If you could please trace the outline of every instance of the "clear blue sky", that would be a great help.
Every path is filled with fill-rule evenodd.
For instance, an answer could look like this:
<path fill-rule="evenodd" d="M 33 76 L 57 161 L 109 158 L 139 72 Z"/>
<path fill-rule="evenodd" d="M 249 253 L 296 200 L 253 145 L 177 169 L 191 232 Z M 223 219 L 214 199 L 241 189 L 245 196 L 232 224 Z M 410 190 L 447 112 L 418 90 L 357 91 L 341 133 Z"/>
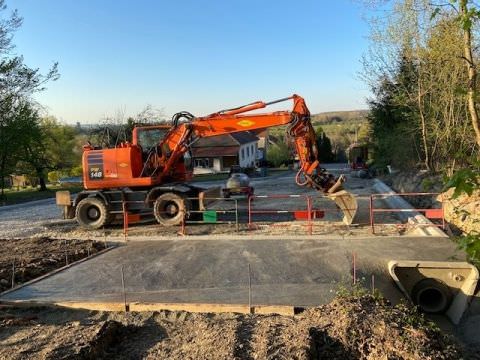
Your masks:
<path fill-rule="evenodd" d="M 123 107 L 128 115 L 137 113 L 149 103 L 156 108 L 163 108 L 167 116 L 182 110 L 202 115 L 224 108 L 259 100 L 271 100 L 297 93 L 305 97 L 312 112 L 317 112 L 365 108 L 365 99 L 368 94 L 367 86 L 356 78 L 361 67 L 360 59 L 367 46 L 367 26 L 361 17 L 362 10 L 356 1 L 348 0 L 264 1 L 256 0 L 136 0 L 7 0 L 9 11 L 16 8 L 24 19 L 23 25 L 15 35 L 16 53 L 24 55 L 26 64 L 46 71 L 54 61 L 58 61 L 61 78 L 36 98 L 48 108 L 49 113 L 66 122 L 93 123 Z"/>

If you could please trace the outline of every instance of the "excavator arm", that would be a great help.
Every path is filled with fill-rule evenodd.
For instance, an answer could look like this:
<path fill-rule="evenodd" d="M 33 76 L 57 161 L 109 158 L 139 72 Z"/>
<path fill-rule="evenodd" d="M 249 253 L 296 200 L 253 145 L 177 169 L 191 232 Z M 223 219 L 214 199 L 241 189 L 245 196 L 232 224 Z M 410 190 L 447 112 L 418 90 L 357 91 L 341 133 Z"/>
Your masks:
<path fill-rule="evenodd" d="M 295 94 L 289 97 L 265 103 L 261 101 L 231 109 L 224 110 L 202 117 L 196 117 L 186 112 L 175 114 L 172 120 L 173 127 L 161 142 L 163 170 L 159 176 L 161 177 L 172 176 L 177 164 L 193 144 L 200 138 L 251 130 L 266 128 L 283 125 L 288 125 L 287 134 L 293 138 L 300 163 L 300 167 L 295 179 L 298 185 L 313 187 L 330 197 L 344 213 L 344 222 L 350 225 L 357 210 L 356 199 L 342 188 L 342 183 L 346 180 L 342 174 L 338 179 L 320 166 L 315 133 L 310 118 L 310 113 L 303 98 Z M 244 113 L 264 108 L 270 105 L 289 100 L 293 100 L 293 111 L 280 111 L 268 113 Z"/>

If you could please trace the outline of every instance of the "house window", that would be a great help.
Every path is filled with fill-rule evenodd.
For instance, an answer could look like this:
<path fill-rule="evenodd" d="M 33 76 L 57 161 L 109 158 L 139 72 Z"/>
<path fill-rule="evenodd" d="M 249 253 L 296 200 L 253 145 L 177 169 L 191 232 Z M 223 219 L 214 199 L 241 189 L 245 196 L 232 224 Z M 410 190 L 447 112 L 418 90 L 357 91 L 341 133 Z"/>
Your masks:
<path fill-rule="evenodd" d="M 250 155 L 250 149 L 251 148 L 247 147 L 247 157 L 251 156 Z"/>
<path fill-rule="evenodd" d="M 243 160 L 245 156 L 244 152 L 244 148 L 242 148 L 241 151 L 241 160 Z"/>
<path fill-rule="evenodd" d="M 194 167 L 204 168 L 208 168 L 210 167 L 209 160 L 208 158 L 197 158 L 199 159 L 195 159 Z"/>

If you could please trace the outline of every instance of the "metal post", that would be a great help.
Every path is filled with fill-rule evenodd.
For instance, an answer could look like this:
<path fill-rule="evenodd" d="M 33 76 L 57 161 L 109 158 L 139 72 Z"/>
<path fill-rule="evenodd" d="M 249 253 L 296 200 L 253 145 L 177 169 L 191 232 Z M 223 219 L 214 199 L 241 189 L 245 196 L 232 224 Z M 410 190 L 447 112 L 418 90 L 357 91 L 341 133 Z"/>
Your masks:
<path fill-rule="evenodd" d="M 122 191 L 122 203 L 123 221 L 123 229 L 124 239 L 125 243 L 127 241 L 128 227 L 128 214 L 127 207 L 125 199 L 125 195 Z"/>
<path fill-rule="evenodd" d="M 11 286 L 13 289 L 15 286 L 15 256 L 13 259 L 12 269 L 12 273 Z"/>
<path fill-rule="evenodd" d="M 352 254 L 352 265 L 353 281 L 353 285 L 356 285 L 356 254 L 354 251 Z"/>
<path fill-rule="evenodd" d="M 108 248 L 107 242 L 106 238 L 107 240 L 107 236 L 105 231 L 105 227 L 103 227 L 104 239 L 104 243 L 105 249 Z"/>
<path fill-rule="evenodd" d="M 239 224 L 238 207 L 238 200 L 236 199 L 234 199 L 235 203 L 235 214 L 236 228 L 237 233 L 239 230 Z"/>
<path fill-rule="evenodd" d="M 375 195 L 370 195 L 369 206 L 370 219 L 371 233 L 374 234 L 375 234 L 374 223 L 374 217 L 373 200 L 373 196 Z"/>
<path fill-rule="evenodd" d="M 313 228 L 312 219 L 312 207 L 311 198 L 310 196 L 306 196 L 307 200 L 307 209 L 308 215 L 307 213 L 308 233 L 310 235 L 312 235 L 312 226 Z"/>
<path fill-rule="evenodd" d="M 248 265 L 248 286 L 249 288 L 248 293 L 248 297 L 249 311 L 252 315 L 253 311 L 252 307 L 252 303 L 251 282 L 251 267 L 249 262 Z"/>
<path fill-rule="evenodd" d="M 254 196 L 249 196 L 248 199 L 248 229 L 251 230 L 252 226 L 252 222 L 251 205 L 251 201 L 253 197 Z"/>
<path fill-rule="evenodd" d="M 185 215 L 185 210 L 184 208 L 180 211 L 182 211 L 182 213 L 181 228 L 180 235 L 185 236 L 186 234 L 186 226 L 185 221 L 186 213 Z"/>
<path fill-rule="evenodd" d="M 64 242 L 65 248 L 65 259 L 66 265 L 70 264 L 68 262 L 68 255 L 67 246 L 67 242 L 65 238 Z"/>
<path fill-rule="evenodd" d="M 444 201 L 444 195 L 442 192 L 440 196 L 441 203 L 442 219 L 442 228 L 444 231 L 446 227 L 444 226 L 446 225 L 445 218 Z"/>
<path fill-rule="evenodd" d="M 126 298 L 125 284 L 124 275 L 124 267 L 122 264 L 121 269 L 121 273 L 122 289 L 124 304 L 124 311 L 127 312 L 129 311 Z"/>

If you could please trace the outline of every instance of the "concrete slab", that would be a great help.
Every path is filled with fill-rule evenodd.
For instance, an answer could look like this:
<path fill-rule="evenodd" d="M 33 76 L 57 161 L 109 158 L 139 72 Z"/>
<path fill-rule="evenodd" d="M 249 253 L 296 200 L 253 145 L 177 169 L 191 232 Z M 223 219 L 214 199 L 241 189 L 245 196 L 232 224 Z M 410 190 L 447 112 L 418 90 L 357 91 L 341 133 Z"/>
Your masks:
<path fill-rule="evenodd" d="M 366 286 L 370 283 L 371 275 L 375 275 L 375 286 L 395 303 L 401 296 L 389 278 L 386 264 L 392 259 L 437 260 L 464 260 L 463 256 L 449 239 L 428 237 L 408 238 L 392 238 L 334 239 L 246 240 L 187 241 L 177 240 L 157 242 L 137 242 L 122 246 L 39 281 L 2 296 L 0 300 L 22 300 L 47 302 L 70 301 L 123 301 L 121 282 L 121 265 L 124 269 L 127 297 L 127 302 L 191 302 L 239 304 L 248 302 L 248 263 L 252 270 L 252 304 L 307 306 L 325 303 L 332 299 L 340 284 L 348 285 L 350 281 L 352 252 L 356 252 L 358 275 L 366 279 Z"/>

